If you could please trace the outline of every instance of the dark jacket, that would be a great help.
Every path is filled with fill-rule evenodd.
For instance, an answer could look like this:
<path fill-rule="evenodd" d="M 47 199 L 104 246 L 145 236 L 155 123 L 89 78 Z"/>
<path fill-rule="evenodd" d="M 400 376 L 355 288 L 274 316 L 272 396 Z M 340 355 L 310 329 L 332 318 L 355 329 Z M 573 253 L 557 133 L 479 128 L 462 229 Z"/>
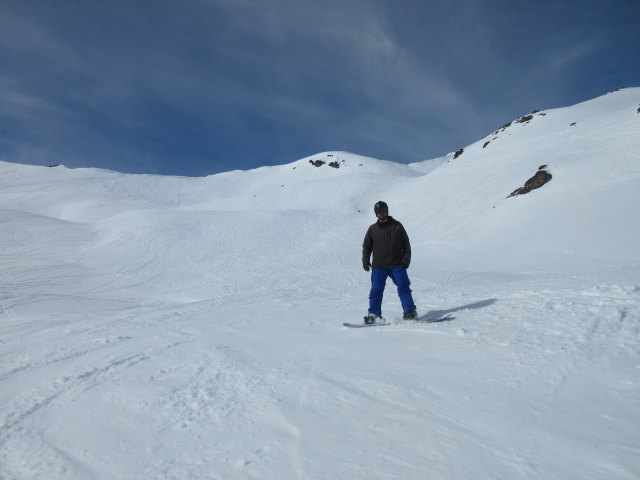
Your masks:
<path fill-rule="evenodd" d="M 370 260 L 371 253 L 373 253 L 373 268 L 390 268 L 403 267 L 408 268 L 411 260 L 411 249 L 408 236 L 402 224 L 391 217 L 385 222 L 377 222 L 369 227 L 365 236 L 363 244 L 363 252 L 362 257 L 363 265 L 368 265 Z"/>

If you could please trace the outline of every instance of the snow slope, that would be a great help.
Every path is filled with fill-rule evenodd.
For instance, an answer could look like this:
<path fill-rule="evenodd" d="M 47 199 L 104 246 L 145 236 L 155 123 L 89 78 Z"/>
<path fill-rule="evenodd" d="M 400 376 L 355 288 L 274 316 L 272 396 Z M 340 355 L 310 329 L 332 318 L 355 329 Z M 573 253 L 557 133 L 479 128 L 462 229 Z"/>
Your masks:
<path fill-rule="evenodd" d="M 640 88 L 617 91 L 576 106 L 534 113 L 529 121 L 498 129 L 462 153 L 407 166 L 337 151 L 318 154 L 287 165 L 194 178 L 128 175 L 102 170 L 33 167 L 0 162 L 0 478 L 5 479 L 290 479 L 498 479 L 640 479 L 640 224 Z M 402 322 L 399 302 L 390 284 L 382 309 L 393 326 L 348 331 L 340 323 L 359 319 L 366 311 L 369 281 L 360 264 L 361 240 L 373 217 L 372 206 L 379 199 L 389 202 L 391 213 L 404 224 L 412 240 L 413 261 L 409 272 L 420 313 L 453 313 L 454 320 L 433 325 Z M 544 164 L 554 179 L 526 195 L 506 199 Z"/>

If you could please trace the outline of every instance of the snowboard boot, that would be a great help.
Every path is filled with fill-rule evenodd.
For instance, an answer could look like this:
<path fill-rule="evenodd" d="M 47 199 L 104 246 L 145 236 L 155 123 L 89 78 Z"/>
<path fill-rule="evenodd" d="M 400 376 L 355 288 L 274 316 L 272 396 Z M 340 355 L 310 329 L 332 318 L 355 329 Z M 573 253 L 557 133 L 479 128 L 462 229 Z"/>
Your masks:
<path fill-rule="evenodd" d="M 416 319 L 418 315 L 415 309 L 413 309 L 409 311 L 404 313 L 403 315 L 403 319 L 406 320 L 411 320 Z"/>
<path fill-rule="evenodd" d="M 374 324 L 383 318 L 379 315 L 373 314 L 370 313 L 364 317 L 364 323 L 368 325 L 373 324 Z"/>

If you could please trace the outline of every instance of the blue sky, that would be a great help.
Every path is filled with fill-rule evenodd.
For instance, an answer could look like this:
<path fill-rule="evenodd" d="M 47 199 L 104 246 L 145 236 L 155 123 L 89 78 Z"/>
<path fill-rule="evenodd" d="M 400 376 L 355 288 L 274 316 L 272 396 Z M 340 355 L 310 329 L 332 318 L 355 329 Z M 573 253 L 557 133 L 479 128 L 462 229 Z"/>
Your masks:
<path fill-rule="evenodd" d="M 640 0 L 334 0 L 3 0 L 0 4 L 0 160 L 40 165 L 63 164 L 69 167 L 99 167 L 125 172 L 196 176 L 286 163 L 326 150 L 341 150 L 406 163 L 438 157 L 474 142 L 501 125 L 531 111 L 572 105 L 624 86 L 640 86 Z"/>

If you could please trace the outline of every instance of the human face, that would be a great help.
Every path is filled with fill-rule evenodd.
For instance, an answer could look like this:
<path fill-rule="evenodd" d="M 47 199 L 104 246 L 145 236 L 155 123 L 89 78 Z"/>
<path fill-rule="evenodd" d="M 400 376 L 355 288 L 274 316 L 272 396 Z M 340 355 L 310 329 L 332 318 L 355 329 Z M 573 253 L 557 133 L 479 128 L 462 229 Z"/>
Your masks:
<path fill-rule="evenodd" d="M 379 220 L 379 221 L 384 223 L 385 222 L 388 220 L 388 216 L 387 212 L 379 212 L 381 213 L 377 213 L 376 216 Z"/>

